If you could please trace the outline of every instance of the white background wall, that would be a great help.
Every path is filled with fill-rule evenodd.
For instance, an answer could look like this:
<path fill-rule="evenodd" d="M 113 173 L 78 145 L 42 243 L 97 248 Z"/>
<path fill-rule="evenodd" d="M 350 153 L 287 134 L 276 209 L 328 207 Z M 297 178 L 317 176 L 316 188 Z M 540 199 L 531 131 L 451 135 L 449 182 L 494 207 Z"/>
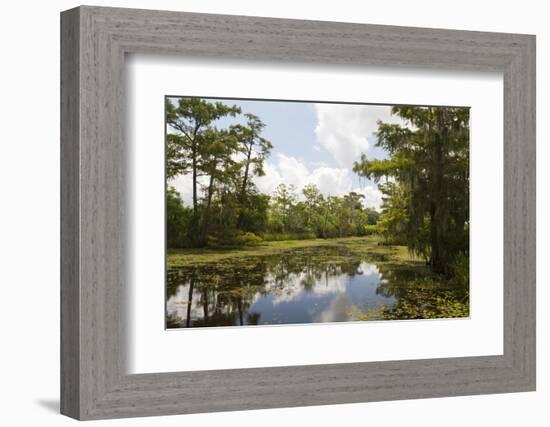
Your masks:
<path fill-rule="evenodd" d="M 4 1 L 0 21 L 1 42 L 0 89 L 0 324 L 2 329 L 0 353 L 0 423 L 9 426 L 27 425 L 62 426 L 74 421 L 58 415 L 59 349 L 59 11 L 76 6 L 78 1 Z M 548 78 L 550 71 L 550 27 L 544 1 L 536 0 L 486 2 L 466 0 L 441 1 L 403 0 L 370 1 L 343 0 L 333 1 L 261 0 L 114 1 L 95 1 L 99 5 L 340 21 L 492 31 L 529 33 L 537 35 L 538 113 L 538 317 L 538 392 L 528 393 L 359 404 L 108 421 L 109 425 L 132 426 L 162 425 L 217 426 L 255 425 L 259 426 L 302 425 L 331 426 L 336 424 L 349 425 L 465 426 L 489 424 L 499 426 L 545 426 L 550 424 L 550 371 L 546 360 L 548 356 L 550 311 L 543 304 L 550 294 L 545 284 L 550 276 L 544 267 L 549 255 L 549 227 L 542 220 L 550 214 L 549 195 L 549 148 L 542 143 L 549 138 L 549 127 L 544 120 L 550 116 Z"/>

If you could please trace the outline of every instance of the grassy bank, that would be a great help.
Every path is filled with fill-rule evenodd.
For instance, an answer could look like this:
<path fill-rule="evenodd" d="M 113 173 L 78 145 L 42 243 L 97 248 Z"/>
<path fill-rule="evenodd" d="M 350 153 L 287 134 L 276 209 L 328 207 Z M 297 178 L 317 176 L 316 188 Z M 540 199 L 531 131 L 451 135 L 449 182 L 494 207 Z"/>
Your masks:
<path fill-rule="evenodd" d="M 328 246 L 343 246 L 359 255 L 381 262 L 394 262 L 418 264 L 423 262 L 412 256 L 405 246 L 392 246 L 380 245 L 380 238 L 376 236 L 368 236 L 364 237 L 358 237 L 323 239 L 268 241 L 254 246 L 228 249 L 195 248 L 191 249 L 168 249 L 168 267 L 174 267 L 216 262 L 233 258 L 244 258 L 271 255 L 294 249 Z"/>

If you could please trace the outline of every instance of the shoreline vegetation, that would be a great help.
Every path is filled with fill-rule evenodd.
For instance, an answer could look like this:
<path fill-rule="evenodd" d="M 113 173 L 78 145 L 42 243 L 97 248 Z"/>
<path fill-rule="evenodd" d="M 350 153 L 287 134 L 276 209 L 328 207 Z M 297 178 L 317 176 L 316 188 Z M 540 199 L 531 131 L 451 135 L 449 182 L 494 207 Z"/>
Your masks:
<path fill-rule="evenodd" d="M 364 194 L 354 190 L 341 195 L 325 194 L 315 184 L 304 182 L 298 187 L 282 182 L 269 194 L 260 191 L 256 183 L 258 178 L 266 175 L 265 164 L 275 146 L 262 135 L 266 124 L 257 116 L 228 103 L 198 98 L 166 98 L 166 219 L 168 283 L 167 292 L 173 297 L 178 288 L 189 295 L 176 304 L 187 305 L 186 326 L 204 326 L 218 318 L 216 326 L 238 321 L 241 325 L 261 321 L 262 313 L 246 313 L 244 307 L 261 297 L 266 305 L 268 294 L 279 290 L 266 290 L 267 276 L 280 273 L 299 282 L 279 285 L 293 287 L 296 295 L 301 295 L 296 283 L 309 293 L 323 275 L 328 283 L 330 268 L 334 271 L 331 277 L 341 275 L 356 278 L 362 274 L 361 263 L 368 262 L 379 272 L 377 293 L 394 302 L 364 309 L 355 305 L 348 308 L 347 319 L 359 320 L 467 317 L 469 313 L 469 108 L 393 106 L 390 114 L 400 119 L 402 124 L 378 122 L 375 147 L 384 153 L 384 158 L 368 158 L 364 153 L 348 169 L 376 185 L 382 196 L 381 210 L 366 205 Z M 188 179 L 191 201 L 185 202 L 173 183 L 183 175 Z M 191 308 L 194 293 L 200 291 L 200 307 Z M 288 257 L 302 260 L 302 268 L 292 263 Z M 309 279 L 300 285 L 299 276 L 305 274 Z M 181 325 L 172 319 L 168 324 Z"/>
<path fill-rule="evenodd" d="M 364 237 L 354 237 L 323 239 L 284 240 L 276 241 L 263 241 L 250 246 L 243 246 L 224 248 L 214 248 L 210 247 L 200 248 L 182 248 L 178 249 L 172 248 L 167 249 L 167 262 L 168 268 L 175 268 L 215 262 L 231 259 L 267 256 L 304 248 L 323 247 L 342 246 L 370 261 L 401 262 L 427 267 L 425 261 L 409 252 L 406 246 L 384 244 L 381 238 L 377 236 L 368 236 Z"/>

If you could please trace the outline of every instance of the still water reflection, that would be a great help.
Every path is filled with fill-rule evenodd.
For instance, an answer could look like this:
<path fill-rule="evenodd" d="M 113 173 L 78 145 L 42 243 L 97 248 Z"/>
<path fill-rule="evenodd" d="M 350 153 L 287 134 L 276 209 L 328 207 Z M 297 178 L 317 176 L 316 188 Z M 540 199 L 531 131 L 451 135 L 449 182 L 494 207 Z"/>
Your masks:
<path fill-rule="evenodd" d="M 383 304 L 394 304 L 398 300 L 401 281 L 396 279 L 394 272 L 384 267 L 384 275 L 377 265 L 350 253 L 345 247 L 318 247 L 294 250 L 271 256 L 229 259 L 221 262 L 169 269 L 167 275 L 167 324 L 168 328 L 278 324 L 290 324 L 324 322 L 338 322 L 351 320 L 352 310 L 357 309 L 366 312 Z"/>

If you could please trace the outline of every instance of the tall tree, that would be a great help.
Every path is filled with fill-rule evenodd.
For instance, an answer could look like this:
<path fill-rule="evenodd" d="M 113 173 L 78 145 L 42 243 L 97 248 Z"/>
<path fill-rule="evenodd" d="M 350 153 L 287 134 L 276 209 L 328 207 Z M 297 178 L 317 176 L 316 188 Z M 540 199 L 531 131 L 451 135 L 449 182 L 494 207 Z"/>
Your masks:
<path fill-rule="evenodd" d="M 282 183 L 277 186 L 273 195 L 272 200 L 276 212 L 280 219 L 282 226 L 282 231 L 287 233 L 289 226 L 289 218 L 292 207 L 296 204 L 297 199 L 295 186 L 291 183 L 288 187 L 285 183 Z"/>
<path fill-rule="evenodd" d="M 243 208 L 247 201 L 247 195 L 252 182 L 250 176 L 264 176 L 264 161 L 270 153 L 273 147 L 270 141 L 262 137 L 261 134 L 266 125 L 254 114 L 247 113 L 243 115 L 248 119 L 246 125 L 237 125 L 232 127 L 233 132 L 235 133 L 240 143 L 240 150 L 244 156 L 242 178 L 239 191 L 239 200 Z M 244 212 L 241 211 L 237 225 L 239 228 L 243 226 L 244 216 Z"/>
<path fill-rule="evenodd" d="M 265 159 L 270 153 L 273 147 L 270 141 L 262 137 L 261 134 L 266 125 L 254 114 L 247 113 L 243 115 L 247 118 L 247 122 L 245 126 L 234 126 L 234 130 L 238 136 L 241 146 L 241 150 L 245 158 L 243 162 L 244 169 L 240 191 L 241 196 L 244 196 L 250 183 L 250 175 L 263 176 L 265 173 L 263 168 Z"/>
<path fill-rule="evenodd" d="M 201 135 L 201 151 L 203 155 L 203 161 L 201 167 L 201 171 L 209 177 L 208 183 L 205 187 L 205 204 L 202 217 L 200 238 L 197 243 L 201 246 L 206 245 L 211 213 L 212 199 L 217 182 L 230 181 L 236 170 L 234 157 L 237 147 L 237 139 L 234 132 L 210 128 Z"/>
<path fill-rule="evenodd" d="M 323 196 L 318 187 L 314 184 L 308 184 L 302 188 L 302 193 L 305 199 L 306 215 L 306 219 L 305 223 L 307 227 L 318 233 L 320 228 L 320 222 L 319 218 L 320 214 L 320 208 L 324 200 Z"/>
<path fill-rule="evenodd" d="M 197 214 L 198 195 L 197 190 L 197 179 L 200 173 L 204 154 L 200 142 L 204 133 L 215 121 L 227 116 L 234 116 L 242 111 L 236 106 L 228 106 L 220 102 L 211 102 L 198 98 L 179 98 L 175 105 L 171 99 L 167 97 L 166 102 L 167 144 L 167 175 L 169 179 L 181 174 L 192 173 L 193 202 L 193 213 Z"/>
<path fill-rule="evenodd" d="M 389 124 L 379 122 L 376 145 L 386 150 L 390 155 L 388 159 L 380 160 L 369 160 L 363 155 L 360 162 L 355 162 L 354 171 L 361 175 L 378 181 L 383 177 L 393 177 L 396 182 L 395 191 L 398 185 L 407 202 L 406 207 L 405 236 L 410 249 L 427 257 L 434 271 L 444 274 L 450 274 L 450 265 L 458 253 L 468 251 L 469 185 L 468 161 L 469 157 L 469 110 L 465 108 L 439 107 L 405 107 L 392 107 L 392 113 L 402 118 L 408 125 Z"/>

